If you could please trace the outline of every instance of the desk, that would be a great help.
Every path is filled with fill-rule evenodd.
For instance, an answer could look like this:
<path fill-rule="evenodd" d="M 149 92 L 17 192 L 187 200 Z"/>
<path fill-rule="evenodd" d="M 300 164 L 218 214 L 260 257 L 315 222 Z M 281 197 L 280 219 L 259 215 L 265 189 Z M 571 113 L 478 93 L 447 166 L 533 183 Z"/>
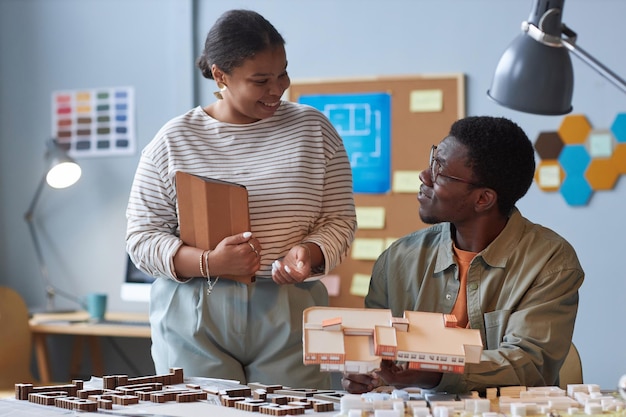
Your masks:
<path fill-rule="evenodd" d="M 104 369 L 100 347 L 98 338 L 103 336 L 120 337 L 147 338 L 151 337 L 147 314 L 141 313 L 107 313 L 104 322 L 96 323 L 90 322 L 88 313 L 83 311 L 69 313 L 39 314 L 33 315 L 29 322 L 33 338 L 33 344 L 35 351 L 41 384 L 47 384 L 51 382 L 50 364 L 47 346 L 47 335 L 68 335 L 77 336 L 74 341 L 73 352 L 70 373 L 76 375 L 80 365 L 85 340 L 89 345 L 94 374 L 102 377 Z"/>

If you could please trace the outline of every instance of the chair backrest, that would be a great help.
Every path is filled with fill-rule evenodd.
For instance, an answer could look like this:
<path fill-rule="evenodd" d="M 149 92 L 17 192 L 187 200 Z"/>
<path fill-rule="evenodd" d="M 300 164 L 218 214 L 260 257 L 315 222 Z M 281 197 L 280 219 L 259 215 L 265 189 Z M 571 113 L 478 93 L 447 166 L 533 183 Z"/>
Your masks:
<path fill-rule="evenodd" d="M 14 389 L 15 383 L 31 383 L 35 382 L 30 369 L 32 349 L 32 337 L 29 325 L 29 314 L 27 306 L 22 297 L 15 291 L 10 288 L 0 286 L 0 390 Z"/>
<path fill-rule="evenodd" d="M 578 351 L 574 344 L 572 343 L 569 351 L 559 373 L 559 387 L 565 390 L 567 389 L 567 385 L 572 384 L 582 384 L 583 380 L 582 365 L 580 356 Z"/>

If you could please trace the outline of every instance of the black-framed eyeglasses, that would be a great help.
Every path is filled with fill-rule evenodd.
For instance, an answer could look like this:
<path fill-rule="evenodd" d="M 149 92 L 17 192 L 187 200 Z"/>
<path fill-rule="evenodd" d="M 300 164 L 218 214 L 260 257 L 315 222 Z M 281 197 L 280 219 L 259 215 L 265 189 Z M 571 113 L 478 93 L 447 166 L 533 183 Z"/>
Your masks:
<path fill-rule="evenodd" d="M 481 186 L 480 185 L 469 180 L 458 177 L 447 175 L 441 173 L 442 167 L 436 157 L 437 145 L 432 145 L 431 149 L 430 154 L 429 164 L 432 182 L 435 183 L 439 176 L 478 187 Z"/>

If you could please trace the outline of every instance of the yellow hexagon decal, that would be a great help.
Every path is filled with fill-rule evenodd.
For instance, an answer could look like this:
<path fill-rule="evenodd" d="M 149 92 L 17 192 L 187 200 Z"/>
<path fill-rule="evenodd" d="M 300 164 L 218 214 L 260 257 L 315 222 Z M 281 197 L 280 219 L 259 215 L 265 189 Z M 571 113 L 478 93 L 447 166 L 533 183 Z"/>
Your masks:
<path fill-rule="evenodd" d="M 611 161 L 612 161 L 615 168 L 619 174 L 626 174 L 626 143 L 618 143 L 615 148 L 611 157 Z"/>
<path fill-rule="evenodd" d="M 563 120 L 558 130 L 559 135 L 565 144 L 583 144 L 592 129 L 591 125 L 585 115 L 567 115 Z"/>
<path fill-rule="evenodd" d="M 619 174 L 611 158 L 595 158 L 597 159 L 592 159 L 585 173 L 585 177 L 593 190 L 608 190 L 612 189 L 617 181 Z"/>

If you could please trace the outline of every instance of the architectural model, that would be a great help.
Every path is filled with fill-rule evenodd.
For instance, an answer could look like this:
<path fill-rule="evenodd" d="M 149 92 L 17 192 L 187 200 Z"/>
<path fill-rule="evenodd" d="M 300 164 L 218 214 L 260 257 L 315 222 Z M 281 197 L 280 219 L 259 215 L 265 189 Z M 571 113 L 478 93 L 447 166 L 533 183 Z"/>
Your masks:
<path fill-rule="evenodd" d="M 323 371 L 336 371 L 358 373 L 367 373 L 379 368 L 381 359 L 385 359 L 407 362 L 409 369 L 463 374 L 465 363 L 479 363 L 482 350 L 482 343 L 479 330 L 456 327 L 455 316 L 436 313 L 405 311 L 403 318 L 393 317 L 390 310 L 322 307 L 310 307 L 303 312 L 303 358 L 305 364 L 319 364 Z"/>
<path fill-rule="evenodd" d="M 434 393 L 426 394 L 420 392 L 413 394 L 407 391 L 397 390 L 390 393 L 368 393 L 360 395 L 345 394 L 340 401 L 340 411 L 335 417 L 367 416 L 404 417 L 513 417 L 591 417 L 626 417 L 626 405 L 623 399 L 614 394 L 601 392 L 599 386 L 592 384 L 569 385 L 567 391 L 555 386 L 551 387 L 532 387 L 514 386 L 488 389 L 486 398 L 479 397 L 477 393 L 469 393 L 465 396 L 458 396 L 451 394 Z"/>
<path fill-rule="evenodd" d="M 181 403 L 200 402 L 274 416 L 295 415 L 305 414 L 308 410 L 315 413 L 334 411 L 334 406 L 339 400 L 334 391 L 320 391 L 312 389 L 293 389 L 279 385 L 265 385 L 256 383 L 223 389 L 218 389 L 184 381 L 182 368 L 172 368 L 169 374 L 132 378 L 125 375 L 104 376 L 102 380 L 102 387 L 89 389 L 85 387 L 85 381 L 76 380 L 69 384 L 37 387 L 29 383 L 15 384 L 16 399 L 36 404 L 86 412 L 96 412 L 100 410 L 113 410 L 146 402 L 160 404 L 171 402 Z"/>
<path fill-rule="evenodd" d="M 74 381 L 69 384 L 36 387 L 29 383 L 15 384 L 17 401 L 6 402 L 14 407 L 4 415 L 42 415 L 42 409 L 29 403 L 78 411 L 129 415 L 167 415 L 168 402 L 179 410 L 189 410 L 181 415 L 235 415 L 225 412 L 221 413 L 217 407 L 228 407 L 246 414 L 255 413 L 274 416 L 320 414 L 336 417 L 553 417 L 626 417 L 626 406 L 619 394 L 600 391 L 599 385 L 589 384 L 568 385 L 567 391 L 555 386 L 526 388 L 519 386 L 488 388 L 484 398 L 475 392 L 459 395 L 424 391 L 417 389 L 395 390 L 391 387 L 381 387 L 377 391 L 355 396 L 341 391 L 327 391 L 251 383 L 247 385 L 234 384 L 226 388 L 207 383 L 209 378 L 183 378 L 182 368 L 172 368 L 169 374 L 134 378 L 118 375 L 103 377 L 101 387 L 88 388 L 85 381 Z M 146 410 L 135 414 L 136 406 Z"/>

